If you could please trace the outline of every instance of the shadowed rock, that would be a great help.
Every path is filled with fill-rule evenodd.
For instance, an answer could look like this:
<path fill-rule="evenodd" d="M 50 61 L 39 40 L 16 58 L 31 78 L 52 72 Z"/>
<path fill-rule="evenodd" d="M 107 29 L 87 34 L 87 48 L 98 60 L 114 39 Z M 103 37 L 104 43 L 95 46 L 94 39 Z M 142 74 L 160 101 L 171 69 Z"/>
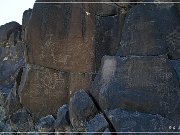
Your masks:
<path fill-rule="evenodd" d="M 51 115 L 49 115 L 40 119 L 37 125 L 37 128 L 38 132 L 54 132 L 54 124 L 55 120 L 53 116 Z"/>
<path fill-rule="evenodd" d="M 71 127 L 70 126 L 69 112 L 68 105 L 64 105 L 58 109 L 57 118 L 55 121 L 54 128 L 55 128 L 55 132 L 70 132 Z"/>
<path fill-rule="evenodd" d="M 136 55 L 145 56 L 160 55 L 169 53 L 173 59 L 175 59 L 179 58 L 179 53 L 180 55 L 179 48 L 179 27 L 180 27 L 179 23 L 180 21 L 178 13 L 176 9 L 173 5 L 169 6 L 165 6 L 169 4 L 141 4 L 134 7 L 128 12 L 125 23 L 122 37 L 119 50 L 117 54 L 117 55 L 121 56 Z"/>
<path fill-rule="evenodd" d="M 104 57 L 101 71 L 101 75 L 97 76 L 93 85 L 90 92 L 96 101 L 103 110 L 110 109 L 114 109 L 119 107 L 136 111 L 140 111 L 145 112 L 156 114 L 160 114 L 164 116 L 169 116 L 174 113 L 178 103 L 179 87 L 179 83 L 175 72 L 169 60 L 163 57 L 140 57 L 136 56 L 130 57 L 113 57 L 107 56 Z"/>
<path fill-rule="evenodd" d="M 81 132 L 85 131 L 86 125 L 88 121 L 89 121 L 91 117 L 95 116 L 95 115 L 97 112 L 98 111 L 95 105 L 92 100 L 86 92 L 82 90 L 81 90 L 77 92 L 72 96 L 72 98 L 70 100 L 69 106 L 69 110 L 70 120 L 72 125 L 76 131 Z"/>
<path fill-rule="evenodd" d="M 169 126 L 173 126 L 171 125 L 178 127 L 178 124 L 174 122 L 159 115 L 155 115 L 143 113 L 130 111 L 124 110 L 119 108 L 117 109 L 111 110 L 106 112 L 107 116 L 111 122 L 117 132 L 171 132 L 174 130 L 170 129 L 169 130 Z M 173 131 L 177 131 L 177 129 Z"/>

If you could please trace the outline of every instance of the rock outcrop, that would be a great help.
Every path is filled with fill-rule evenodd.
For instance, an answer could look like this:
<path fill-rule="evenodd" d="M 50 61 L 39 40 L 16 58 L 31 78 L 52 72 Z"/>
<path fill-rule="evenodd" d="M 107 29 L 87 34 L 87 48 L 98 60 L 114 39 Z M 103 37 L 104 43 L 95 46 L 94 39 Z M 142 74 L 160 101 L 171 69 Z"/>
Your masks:
<path fill-rule="evenodd" d="M 40 2 L 62 2 L 62 0 L 36 0 L 33 9 L 26 10 L 23 15 L 22 26 L 15 22 L 11 22 L 0 27 L 0 127 L 0 131 L 5 132 L 11 131 L 18 132 L 42 132 L 51 133 L 58 132 L 61 134 L 84 133 L 93 134 L 111 134 L 119 132 L 175 132 L 179 131 L 180 117 L 180 57 L 179 36 L 180 23 L 179 4 L 159 4 L 160 0 L 150 1 L 158 3 L 121 3 L 123 0 L 107 0 L 97 4 L 91 3 L 37 3 Z M 139 2 L 148 2 L 144 0 L 136 0 Z M 126 0 L 126 2 L 135 2 L 130 0 Z"/>

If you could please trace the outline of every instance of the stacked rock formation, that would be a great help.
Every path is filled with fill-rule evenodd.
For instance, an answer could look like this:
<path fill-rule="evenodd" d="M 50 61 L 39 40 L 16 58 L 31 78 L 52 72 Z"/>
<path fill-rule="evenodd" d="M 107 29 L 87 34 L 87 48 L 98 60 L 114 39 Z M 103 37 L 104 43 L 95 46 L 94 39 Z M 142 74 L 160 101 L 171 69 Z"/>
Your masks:
<path fill-rule="evenodd" d="M 28 47 L 27 50 L 27 61 L 28 65 L 24 71 L 21 86 L 19 91 L 21 103 L 25 106 L 38 117 L 56 113 L 58 107 L 69 102 L 69 98 L 74 92 L 80 89 L 88 90 L 92 79 L 100 66 L 100 61 L 103 56 L 113 54 L 117 49 L 118 42 L 122 25 L 119 21 L 124 15 L 117 16 L 119 8 L 115 5 L 110 5 L 102 4 L 97 6 L 93 4 L 48 4 L 36 3 L 34 6 L 33 11 L 25 32 L 25 42 Z"/>
<path fill-rule="evenodd" d="M 178 4 L 139 4 L 117 3 L 123 1 L 119 0 L 105 0 L 112 3 L 101 3 L 97 4 L 89 3 L 81 3 L 77 4 L 67 3 L 40 3 L 42 0 L 37 0 L 32 10 L 30 9 L 24 12 L 22 26 L 14 22 L 12 22 L 0 27 L 0 41 L 3 48 L 1 61 L 2 72 L 0 77 L 1 81 L 0 85 L 8 94 L 4 109 L 3 103 L 6 97 L 2 97 L 1 109 L 1 126 L 2 131 L 15 131 L 26 132 L 30 131 L 43 132 L 64 132 L 68 133 L 75 132 L 88 132 L 104 134 L 115 132 L 164 132 L 179 131 L 180 117 L 180 64 L 179 39 L 180 17 Z M 45 2 L 62 2 L 62 0 L 43 0 Z M 24 47 L 26 48 L 25 52 L 26 58 L 23 57 Z M 17 49 L 13 50 L 13 48 L 18 48 L 19 45 L 21 50 Z M 3 88 L 12 88 L 8 91 Z M 12 67 L 10 69 L 3 67 Z M 127 0 L 128 3 L 133 1 Z M 9 58 L 13 56 L 13 60 Z M 24 60 L 26 63 L 24 68 Z"/>

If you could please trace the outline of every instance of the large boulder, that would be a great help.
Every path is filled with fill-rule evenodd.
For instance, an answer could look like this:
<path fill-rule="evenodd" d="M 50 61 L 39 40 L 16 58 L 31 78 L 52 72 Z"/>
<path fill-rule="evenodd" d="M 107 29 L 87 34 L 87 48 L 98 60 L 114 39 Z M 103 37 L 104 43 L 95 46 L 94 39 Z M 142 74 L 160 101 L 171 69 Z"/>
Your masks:
<path fill-rule="evenodd" d="M 102 110 L 110 109 L 114 109 L 120 107 L 126 109 L 154 114 L 160 114 L 163 116 L 170 116 L 175 113 L 175 110 L 178 104 L 179 93 L 180 87 L 179 89 L 179 84 L 177 76 L 169 60 L 162 56 L 157 56 L 147 57 L 143 56 L 119 57 L 105 56 L 103 59 L 101 72 L 96 78 L 94 82 L 90 91 L 91 94 L 99 105 Z M 173 117 L 175 119 L 179 118 L 179 114 Z"/>
<path fill-rule="evenodd" d="M 169 55 L 172 59 L 176 59 L 180 57 L 179 46 L 179 32 L 180 23 L 179 25 L 180 19 L 180 18 L 176 8 L 173 4 L 141 4 L 134 7 L 128 12 L 125 23 L 122 36 L 119 50 L 117 55 L 124 56 L 130 55 L 151 56 L 166 54 L 168 53 Z"/>
<path fill-rule="evenodd" d="M 29 24 L 27 30 L 27 41 L 26 41 L 29 46 L 28 51 L 28 63 L 32 64 L 36 64 L 51 68 L 64 70 L 62 71 L 80 72 L 84 73 L 93 71 L 94 47 L 93 49 L 94 37 L 94 21 L 93 16 L 85 14 L 89 11 L 87 4 L 45 4 L 35 3 Z"/>

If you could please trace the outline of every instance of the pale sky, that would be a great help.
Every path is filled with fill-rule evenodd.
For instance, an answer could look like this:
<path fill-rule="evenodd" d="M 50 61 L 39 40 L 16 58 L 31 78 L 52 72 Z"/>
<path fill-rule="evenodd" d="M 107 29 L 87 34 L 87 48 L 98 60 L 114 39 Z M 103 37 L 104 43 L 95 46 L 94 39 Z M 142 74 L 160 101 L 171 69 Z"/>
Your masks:
<path fill-rule="evenodd" d="M 33 7 L 35 0 L 0 0 L 0 25 L 4 25 L 6 23 L 13 21 L 15 21 L 21 24 L 22 24 L 22 20 L 23 12 L 28 9 Z"/>

